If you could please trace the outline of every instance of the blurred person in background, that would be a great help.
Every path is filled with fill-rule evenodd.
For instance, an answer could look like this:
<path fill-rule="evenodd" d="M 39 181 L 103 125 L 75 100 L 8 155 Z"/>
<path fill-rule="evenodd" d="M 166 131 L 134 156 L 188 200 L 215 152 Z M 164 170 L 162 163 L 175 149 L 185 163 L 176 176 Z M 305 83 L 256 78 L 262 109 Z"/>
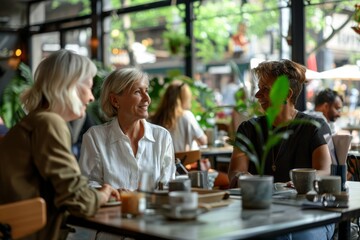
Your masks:
<path fill-rule="evenodd" d="M 8 131 L 8 129 L 3 121 L 3 120 L 0 116 L 0 140 L 4 135 L 5 137 L 5 135 Z"/>
<path fill-rule="evenodd" d="M 315 97 L 314 104 L 314 110 L 306 111 L 305 113 L 309 114 L 314 116 L 323 118 L 329 125 L 332 134 L 334 134 L 338 131 L 335 125 L 335 121 L 339 118 L 341 117 L 341 111 L 343 107 L 343 99 L 341 95 L 340 95 L 335 91 L 328 88 L 325 89 L 317 93 Z"/>
<path fill-rule="evenodd" d="M 192 93 L 189 85 L 181 81 L 174 80 L 167 88 L 154 115 L 149 120 L 153 123 L 164 127 L 169 130 L 173 140 L 175 152 L 180 152 L 198 149 L 200 146 L 208 144 L 208 138 L 191 111 L 191 107 Z M 196 162 L 190 166 L 186 166 L 189 170 L 194 169 L 199 169 L 207 171 L 210 169 L 211 165 L 208 159 L 201 159 L 199 167 Z M 226 174 L 219 172 L 214 184 L 215 186 L 219 186 L 223 188 L 228 188 L 228 180 Z"/>
<path fill-rule="evenodd" d="M 155 124 L 162 126 L 170 131 L 173 141 L 175 152 L 186 151 L 194 149 L 199 149 L 199 146 L 203 145 L 207 145 L 208 141 L 207 137 L 191 110 L 192 93 L 190 88 L 186 83 L 175 80 L 168 86 L 154 115 L 150 117 L 150 121 Z"/>

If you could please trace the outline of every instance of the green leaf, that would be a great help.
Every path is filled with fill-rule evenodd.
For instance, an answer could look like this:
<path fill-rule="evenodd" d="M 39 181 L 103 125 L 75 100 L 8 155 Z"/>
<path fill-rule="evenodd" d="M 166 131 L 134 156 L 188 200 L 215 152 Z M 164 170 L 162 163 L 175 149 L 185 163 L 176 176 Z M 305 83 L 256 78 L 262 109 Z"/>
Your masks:
<path fill-rule="evenodd" d="M 282 108 L 282 106 L 288 95 L 289 89 L 289 82 L 287 77 L 283 75 L 283 76 L 278 77 L 272 86 L 271 89 L 269 96 L 270 98 L 270 106 L 266 111 L 266 115 L 269 129 L 272 126 L 277 116 L 280 112 Z"/>

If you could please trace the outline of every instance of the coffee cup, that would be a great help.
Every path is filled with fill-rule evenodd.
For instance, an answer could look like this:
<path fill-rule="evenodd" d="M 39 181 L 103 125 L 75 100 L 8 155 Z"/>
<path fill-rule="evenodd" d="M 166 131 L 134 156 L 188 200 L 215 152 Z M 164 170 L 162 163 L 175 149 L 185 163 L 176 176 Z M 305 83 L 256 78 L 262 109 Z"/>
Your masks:
<path fill-rule="evenodd" d="M 313 186 L 315 191 L 319 194 L 329 193 L 332 194 L 340 194 L 341 190 L 341 177 L 339 176 L 323 176 L 313 181 Z"/>
<path fill-rule="evenodd" d="M 143 214 L 146 208 L 146 200 L 144 194 L 139 192 L 127 192 L 123 191 L 122 193 L 121 191 L 121 203 L 122 201 L 121 208 L 121 212 L 123 217 L 128 218 L 136 217 L 137 216 Z"/>
<path fill-rule="evenodd" d="M 191 190 L 191 180 L 187 178 L 188 179 L 180 178 L 178 179 L 177 179 L 169 181 L 169 192 L 176 191 L 186 191 L 190 192 Z"/>
<path fill-rule="evenodd" d="M 169 201 L 170 209 L 172 217 L 176 218 L 180 218 L 189 214 L 193 214 L 196 213 L 198 206 L 198 194 L 197 192 L 177 191 L 172 191 L 174 192 L 169 192 Z"/>
<path fill-rule="evenodd" d="M 316 169 L 308 168 L 298 168 L 294 169 L 291 169 L 289 173 L 291 181 L 292 181 L 296 190 L 298 194 L 305 194 L 310 191 L 313 190 L 313 183 L 316 178 Z"/>
<path fill-rule="evenodd" d="M 192 171 L 188 173 L 188 175 L 191 181 L 191 187 L 197 188 L 201 188 L 208 189 L 209 184 L 208 181 L 209 181 L 208 176 L 208 172 L 206 171 Z"/>

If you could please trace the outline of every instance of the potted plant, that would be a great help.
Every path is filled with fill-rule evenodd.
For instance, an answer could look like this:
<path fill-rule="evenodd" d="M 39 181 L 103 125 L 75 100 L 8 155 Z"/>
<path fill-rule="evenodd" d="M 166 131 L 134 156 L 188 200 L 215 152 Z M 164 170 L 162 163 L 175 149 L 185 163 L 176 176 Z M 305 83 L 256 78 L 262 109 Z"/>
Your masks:
<path fill-rule="evenodd" d="M 228 142 L 235 147 L 236 147 L 246 154 L 250 161 L 254 163 L 258 175 L 248 176 L 241 176 L 240 178 L 242 199 L 243 208 L 252 208 L 265 209 L 270 207 L 272 201 L 273 181 L 273 177 L 264 175 L 266 159 L 270 151 L 283 139 L 288 139 L 292 132 L 293 131 L 288 129 L 284 130 L 280 130 L 285 126 L 292 124 L 313 124 L 319 127 L 319 123 L 314 121 L 298 120 L 291 120 L 283 123 L 273 128 L 273 123 L 280 112 L 283 104 L 288 94 L 289 88 L 289 82 L 286 76 L 280 76 L 274 83 L 271 88 L 269 97 L 271 105 L 265 112 L 267 123 L 266 135 L 268 136 L 266 140 L 263 139 L 264 133 L 259 124 L 255 125 L 255 127 L 257 134 L 263 143 L 262 148 L 261 155 L 259 156 L 255 149 L 255 147 L 251 141 L 244 135 L 238 132 L 235 139 Z"/>
<path fill-rule="evenodd" d="M 5 88 L 2 97 L 2 103 L 0 107 L 0 115 L 2 117 L 7 128 L 11 128 L 25 116 L 25 113 L 20 102 L 20 95 L 27 87 L 31 86 L 33 82 L 31 70 L 25 63 L 21 62 L 20 63 L 17 70 L 15 75 L 8 84 Z"/>
<path fill-rule="evenodd" d="M 189 38 L 185 35 L 184 34 L 173 31 L 166 31 L 168 32 L 164 32 L 163 37 L 165 41 L 165 45 L 166 47 L 172 55 L 176 55 L 180 53 L 186 45 L 190 42 Z"/>

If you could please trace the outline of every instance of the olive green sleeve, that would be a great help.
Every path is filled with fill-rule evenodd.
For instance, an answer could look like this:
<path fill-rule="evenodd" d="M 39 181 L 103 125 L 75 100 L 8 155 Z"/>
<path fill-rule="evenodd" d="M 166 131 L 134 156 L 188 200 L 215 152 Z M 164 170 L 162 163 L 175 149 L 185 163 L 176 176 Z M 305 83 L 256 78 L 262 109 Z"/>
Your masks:
<path fill-rule="evenodd" d="M 69 129 L 65 121 L 59 116 L 55 114 L 42 114 L 39 120 L 37 127 L 33 128 L 31 138 L 34 161 L 41 175 L 54 189 L 54 203 L 57 208 L 65 209 L 74 215 L 81 216 L 89 216 L 94 215 L 99 207 L 99 201 L 100 197 L 98 191 L 88 187 L 88 181 L 86 177 L 82 176 L 76 159 L 71 151 L 71 139 Z"/>

